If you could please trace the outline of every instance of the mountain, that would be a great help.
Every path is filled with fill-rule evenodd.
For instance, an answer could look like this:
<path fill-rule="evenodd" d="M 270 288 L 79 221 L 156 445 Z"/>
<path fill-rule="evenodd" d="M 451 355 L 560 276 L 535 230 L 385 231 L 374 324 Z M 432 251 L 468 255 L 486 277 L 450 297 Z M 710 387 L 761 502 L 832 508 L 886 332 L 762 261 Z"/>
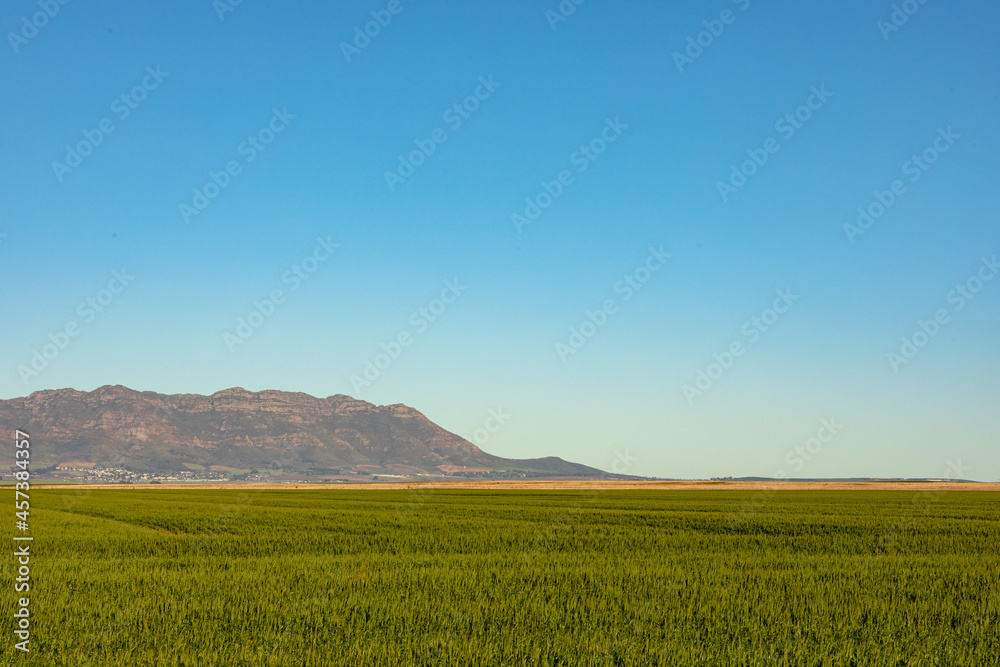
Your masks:
<path fill-rule="evenodd" d="M 23 398 L 0 400 L 0 423 L 10 433 L 15 427 L 32 434 L 31 461 L 32 468 L 95 470 L 118 468 L 138 473 L 163 474 L 180 471 L 203 471 L 254 479 L 283 475 L 357 477 L 392 475 L 414 479 L 433 477 L 532 477 L 616 478 L 620 476 L 553 457 L 526 460 L 506 459 L 490 455 L 466 440 L 439 427 L 415 409 L 404 405 L 379 406 L 343 395 L 319 398 L 304 394 L 275 391 L 251 392 L 237 387 L 206 396 L 186 394 L 170 395 L 136 391 L 120 386 L 105 386 L 88 393 L 69 389 L 40 391 Z"/>

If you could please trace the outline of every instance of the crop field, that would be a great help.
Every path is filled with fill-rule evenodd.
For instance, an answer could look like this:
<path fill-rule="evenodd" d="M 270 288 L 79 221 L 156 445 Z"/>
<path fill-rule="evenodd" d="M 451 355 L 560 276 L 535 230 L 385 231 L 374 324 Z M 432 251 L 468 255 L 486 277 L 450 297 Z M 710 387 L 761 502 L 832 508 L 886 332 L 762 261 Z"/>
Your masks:
<path fill-rule="evenodd" d="M 31 654 L 15 651 L 9 631 L 0 654 L 2 665 L 117 666 L 318 665 L 1000 665 L 1000 494 L 986 492 L 856 491 L 720 491 L 234 490 L 168 489 L 74 490 L 51 488 L 32 490 Z M 5 567 L 3 605 L 9 627 L 14 601 L 12 568 Z"/>

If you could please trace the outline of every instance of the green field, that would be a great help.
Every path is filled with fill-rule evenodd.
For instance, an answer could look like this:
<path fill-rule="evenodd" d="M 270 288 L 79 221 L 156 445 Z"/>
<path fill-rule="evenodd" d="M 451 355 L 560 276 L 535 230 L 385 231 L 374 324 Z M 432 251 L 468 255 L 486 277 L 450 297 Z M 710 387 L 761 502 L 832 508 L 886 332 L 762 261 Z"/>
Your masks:
<path fill-rule="evenodd" d="M 361 665 L 1000 665 L 1000 495 L 977 492 L 783 492 L 774 494 L 727 491 L 316 491 L 96 490 L 36 489 L 31 492 L 32 640 L 30 657 L 14 650 L 10 631 L 0 653 L 0 664 L 88 666 Z M 3 614 L 9 629 L 14 602 L 12 558 L 4 563 Z"/>

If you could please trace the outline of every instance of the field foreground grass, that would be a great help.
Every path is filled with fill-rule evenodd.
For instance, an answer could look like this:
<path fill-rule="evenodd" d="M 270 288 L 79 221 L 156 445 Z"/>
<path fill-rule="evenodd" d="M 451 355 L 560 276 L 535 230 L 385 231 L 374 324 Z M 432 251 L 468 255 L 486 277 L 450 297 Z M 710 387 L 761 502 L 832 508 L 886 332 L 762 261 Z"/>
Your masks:
<path fill-rule="evenodd" d="M 412 665 L 1000 665 L 1000 495 L 975 491 L 843 491 L 481 490 L 425 489 L 412 490 L 132 489 L 105 490 L 48 488 L 32 490 L 32 651 L 26 656 L 14 649 L 10 633 L 0 652 L 0 663 L 47 666 Z M 14 602 L 12 567 L 4 567 L 4 616 L 10 623 Z"/>

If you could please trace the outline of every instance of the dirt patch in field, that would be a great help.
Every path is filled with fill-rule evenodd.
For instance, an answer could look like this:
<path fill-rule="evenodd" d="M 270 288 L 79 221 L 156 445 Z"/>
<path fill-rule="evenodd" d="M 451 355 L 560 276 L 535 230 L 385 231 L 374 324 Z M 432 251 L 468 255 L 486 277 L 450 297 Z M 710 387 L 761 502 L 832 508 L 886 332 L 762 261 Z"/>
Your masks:
<path fill-rule="evenodd" d="M 921 491 L 933 490 L 962 491 L 1000 491 L 1000 483 L 912 482 L 768 482 L 648 481 L 445 481 L 435 482 L 341 483 L 226 483 L 148 484 L 39 485 L 33 488 L 68 489 L 84 488 L 101 489 L 272 489 L 328 490 L 333 489 L 366 490 L 444 489 L 475 490 L 680 490 L 695 491 L 718 490 L 823 490 L 827 491 L 842 490 L 868 491 L 872 490 Z"/>

